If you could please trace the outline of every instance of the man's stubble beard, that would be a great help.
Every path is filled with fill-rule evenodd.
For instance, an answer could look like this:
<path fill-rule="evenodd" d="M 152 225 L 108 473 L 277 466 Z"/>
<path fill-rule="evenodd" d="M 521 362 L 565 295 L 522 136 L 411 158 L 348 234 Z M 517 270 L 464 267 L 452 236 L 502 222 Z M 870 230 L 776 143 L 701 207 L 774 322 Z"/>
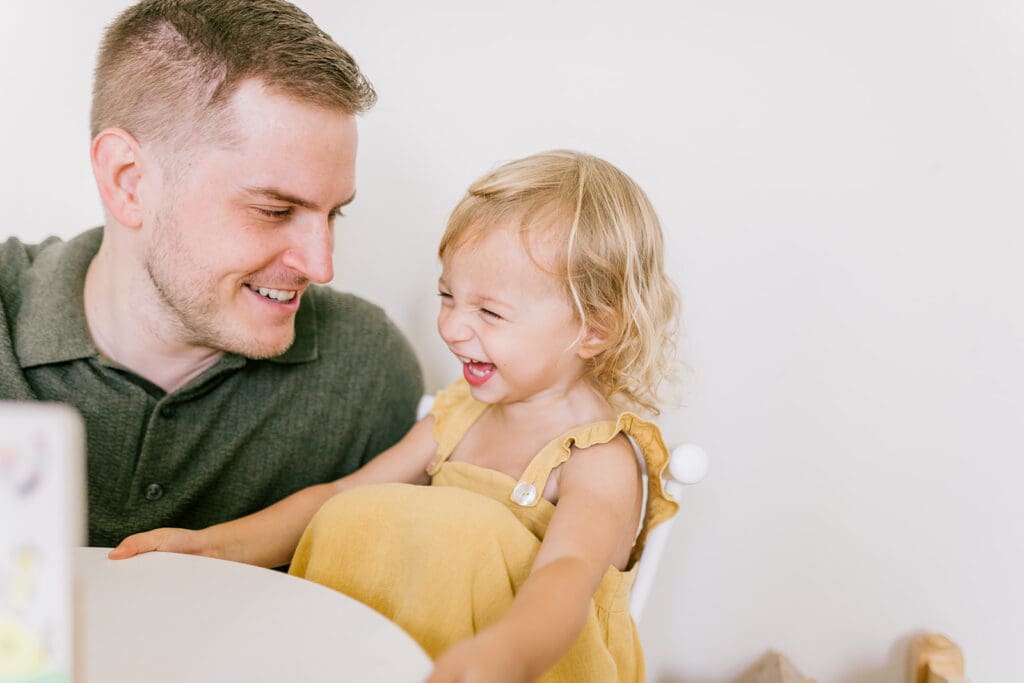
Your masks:
<path fill-rule="evenodd" d="M 166 208 L 154 217 L 153 238 L 145 255 L 144 268 L 163 309 L 171 321 L 175 335 L 187 344 L 235 354 L 254 359 L 266 358 L 282 354 L 293 343 L 294 335 L 280 348 L 266 348 L 256 344 L 254 339 L 230 329 L 229 312 L 217 310 L 216 283 L 208 280 L 204 281 L 201 274 L 194 273 L 197 261 L 189 247 L 183 241 L 174 216 Z M 183 273 L 191 273 L 187 280 L 181 277 Z"/>

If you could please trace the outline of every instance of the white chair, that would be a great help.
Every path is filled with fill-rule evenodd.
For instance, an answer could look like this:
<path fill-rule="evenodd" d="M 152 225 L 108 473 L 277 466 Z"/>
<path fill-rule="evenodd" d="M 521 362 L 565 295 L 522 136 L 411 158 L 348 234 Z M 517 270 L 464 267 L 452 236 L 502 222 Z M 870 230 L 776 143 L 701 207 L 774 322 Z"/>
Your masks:
<path fill-rule="evenodd" d="M 640 560 L 630 597 L 630 611 L 635 623 L 639 621 L 652 586 L 657 569 L 671 530 L 680 515 L 677 514 L 656 527 L 649 533 L 643 554 Z M 693 444 L 684 444 L 672 449 L 669 465 L 663 484 L 666 492 L 678 503 L 682 498 L 683 487 L 700 482 L 706 474 L 708 467 L 708 458 L 703 449 Z M 434 395 L 425 395 L 421 398 L 417 411 L 418 418 L 422 418 L 429 413 L 434 401 Z M 646 480 L 644 489 L 646 497 Z"/>
<path fill-rule="evenodd" d="M 678 513 L 650 531 L 638 566 L 631 593 L 629 609 L 635 622 L 639 622 L 653 583 L 656 572 L 669 536 L 674 525 L 681 515 Z M 694 444 L 683 444 L 672 449 L 669 463 L 663 482 L 664 490 L 676 501 L 681 503 L 684 486 L 699 483 L 705 476 L 708 469 L 708 457 L 703 449 Z"/>

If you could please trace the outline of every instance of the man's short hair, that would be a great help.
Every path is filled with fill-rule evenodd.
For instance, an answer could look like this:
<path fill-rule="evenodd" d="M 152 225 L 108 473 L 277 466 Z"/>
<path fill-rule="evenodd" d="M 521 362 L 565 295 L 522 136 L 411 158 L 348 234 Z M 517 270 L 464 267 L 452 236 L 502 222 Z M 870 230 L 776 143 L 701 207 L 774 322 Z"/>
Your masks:
<path fill-rule="evenodd" d="M 107 127 L 122 127 L 142 141 L 179 143 L 185 137 L 223 134 L 224 118 L 219 115 L 242 80 L 257 79 L 274 92 L 302 101 L 351 114 L 361 113 L 375 104 L 376 94 L 350 54 L 323 32 L 306 13 L 284 0 L 144 0 L 124 11 L 108 28 L 100 48 L 95 74 L 91 120 L 92 137 Z"/>

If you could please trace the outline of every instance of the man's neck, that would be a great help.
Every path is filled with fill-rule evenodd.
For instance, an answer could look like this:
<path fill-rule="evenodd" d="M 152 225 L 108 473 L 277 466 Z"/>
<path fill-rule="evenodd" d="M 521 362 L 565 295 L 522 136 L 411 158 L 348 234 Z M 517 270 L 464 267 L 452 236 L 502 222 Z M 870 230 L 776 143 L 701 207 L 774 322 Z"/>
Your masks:
<path fill-rule="evenodd" d="M 152 289 L 142 272 L 124 265 L 138 263 L 124 255 L 112 254 L 114 247 L 105 239 L 87 271 L 84 290 L 84 309 L 89 332 L 100 354 L 169 392 L 176 390 L 217 362 L 223 355 L 222 351 L 190 344 L 180 339 L 155 296 L 147 296 Z"/>

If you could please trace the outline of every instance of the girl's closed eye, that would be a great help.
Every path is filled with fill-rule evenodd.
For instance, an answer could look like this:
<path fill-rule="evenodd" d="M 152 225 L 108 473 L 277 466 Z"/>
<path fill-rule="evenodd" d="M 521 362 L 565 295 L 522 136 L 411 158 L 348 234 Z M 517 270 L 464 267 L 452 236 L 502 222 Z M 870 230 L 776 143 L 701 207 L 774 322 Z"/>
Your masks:
<path fill-rule="evenodd" d="M 481 308 L 480 310 L 483 315 L 494 320 L 505 320 L 502 316 L 490 310 L 485 308 Z"/>

